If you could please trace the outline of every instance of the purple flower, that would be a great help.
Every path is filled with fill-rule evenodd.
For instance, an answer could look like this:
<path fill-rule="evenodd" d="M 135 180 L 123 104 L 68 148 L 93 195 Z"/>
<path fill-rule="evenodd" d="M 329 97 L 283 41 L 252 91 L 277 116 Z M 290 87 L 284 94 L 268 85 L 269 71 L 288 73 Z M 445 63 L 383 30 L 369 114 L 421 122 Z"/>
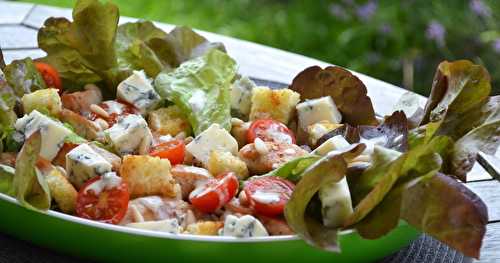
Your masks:
<path fill-rule="evenodd" d="M 379 28 L 379 32 L 384 35 L 388 35 L 388 34 L 392 33 L 393 30 L 391 25 L 386 23 L 382 24 Z"/>
<path fill-rule="evenodd" d="M 490 17 L 491 15 L 491 10 L 489 6 L 481 0 L 471 0 L 469 3 L 469 8 L 477 15 L 481 17 Z"/>
<path fill-rule="evenodd" d="M 345 21 L 349 19 L 349 16 L 347 12 L 344 7 L 338 4 L 330 4 L 329 9 L 330 12 L 333 16 L 342 21 Z"/>
<path fill-rule="evenodd" d="M 440 46 L 444 46 L 445 42 L 446 30 L 442 24 L 434 20 L 428 25 L 426 32 L 426 35 L 427 39 L 434 41 Z"/>
<path fill-rule="evenodd" d="M 356 8 L 356 14 L 360 20 L 365 21 L 365 22 L 371 19 L 376 12 L 377 8 L 377 3 L 374 1 L 370 1 Z"/>
<path fill-rule="evenodd" d="M 494 51 L 498 54 L 500 54 L 500 38 L 497 38 L 497 39 L 493 41 L 492 46 Z"/>

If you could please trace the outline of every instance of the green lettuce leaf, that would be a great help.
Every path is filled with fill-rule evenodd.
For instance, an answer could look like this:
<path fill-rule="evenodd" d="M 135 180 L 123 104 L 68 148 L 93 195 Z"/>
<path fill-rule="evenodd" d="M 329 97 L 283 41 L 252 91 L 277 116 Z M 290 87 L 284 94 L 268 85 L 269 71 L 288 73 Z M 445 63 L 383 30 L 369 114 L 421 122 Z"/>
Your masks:
<path fill-rule="evenodd" d="M 14 190 L 12 186 L 12 183 L 15 172 L 15 169 L 9 166 L 0 164 L 0 193 L 3 193 L 12 196 L 14 196 Z"/>
<path fill-rule="evenodd" d="M 236 74 L 236 62 L 226 54 L 213 48 L 203 56 L 185 62 L 178 68 L 172 72 L 168 73 L 160 73 L 154 81 L 154 85 L 157 92 L 163 97 L 175 103 L 186 114 L 195 134 L 197 135 L 214 123 L 218 123 L 227 130 L 230 130 L 230 96 L 229 92 L 230 84 Z"/>
<path fill-rule="evenodd" d="M 310 166 L 321 158 L 320 156 L 312 155 L 308 155 L 299 157 L 288 162 L 278 168 L 273 170 L 268 173 L 262 176 L 274 176 L 281 177 L 294 182 L 299 181 L 301 178 L 302 172 Z"/>
<path fill-rule="evenodd" d="M 340 67 L 334 67 L 330 66 L 324 69 L 317 66 L 313 66 L 306 69 L 301 72 L 294 78 L 292 83 L 289 88 L 301 94 L 301 100 L 312 99 L 326 96 L 330 96 L 334 101 L 339 110 L 342 114 L 343 122 L 354 126 L 361 125 L 375 125 L 378 123 L 375 117 L 375 113 L 370 99 L 367 95 L 367 90 L 365 85 L 358 78 L 348 71 Z"/>
<path fill-rule="evenodd" d="M 301 179 L 296 186 L 288 203 L 286 204 L 284 214 L 288 224 L 296 233 L 308 243 L 326 250 L 340 252 L 337 242 L 337 229 L 325 227 L 321 221 L 306 212 L 309 204 L 322 185 L 329 183 L 340 181 L 344 177 L 347 170 L 347 165 L 346 161 L 354 158 L 363 152 L 366 147 L 362 144 L 357 144 L 341 151 L 332 151 L 308 167 L 301 175 Z"/>
<path fill-rule="evenodd" d="M 29 209 L 45 211 L 49 209 L 51 204 L 51 197 L 47 182 L 40 171 L 35 167 L 38 159 L 41 146 L 41 136 L 39 131 L 28 138 L 19 153 L 16 161 L 15 174 L 12 184 L 18 201 L 24 206 Z"/>
<path fill-rule="evenodd" d="M 409 178 L 415 178 L 432 171 L 437 172 L 441 168 L 442 162 L 441 156 L 448 156 L 449 146 L 451 145 L 451 141 L 448 137 L 442 136 L 434 138 L 431 142 L 420 146 L 403 154 L 392 162 L 378 161 L 377 160 L 389 159 L 394 157 L 387 155 L 387 152 L 381 151 L 377 154 L 386 155 L 386 156 L 374 157 L 375 161 L 361 176 L 354 185 L 350 185 L 353 198 L 356 204 L 353 214 L 348 218 L 344 224 L 345 227 L 351 226 L 364 218 L 381 203 L 384 198 L 391 190 L 398 180 Z M 365 195 L 369 188 L 373 188 Z M 362 201 L 356 202 L 358 200 Z"/>
<path fill-rule="evenodd" d="M 491 90 L 490 77 L 486 69 L 469 61 L 462 60 L 453 62 L 442 62 L 439 66 L 433 84 L 431 95 L 426 105 L 424 117 L 421 124 L 426 126 L 420 127 L 419 132 L 415 132 L 415 144 L 421 143 L 422 139 L 427 141 L 434 136 L 444 135 L 452 138 L 456 142 L 453 148 L 453 155 L 450 163 L 445 166 L 444 172 L 466 182 L 466 175 L 472 168 L 476 160 L 479 150 L 491 154 L 495 152 L 500 143 L 500 105 L 498 97 L 488 97 Z"/>
<path fill-rule="evenodd" d="M 16 97 L 21 98 L 25 94 L 41 89 L 45 89 L 46 87 L 45 83 L 41 75 L 37 70 L 31 58 L 27 58 L 20 60 L 15 60 L 4 68 L 4 73 L 8 84 L 12 89 Z"/>

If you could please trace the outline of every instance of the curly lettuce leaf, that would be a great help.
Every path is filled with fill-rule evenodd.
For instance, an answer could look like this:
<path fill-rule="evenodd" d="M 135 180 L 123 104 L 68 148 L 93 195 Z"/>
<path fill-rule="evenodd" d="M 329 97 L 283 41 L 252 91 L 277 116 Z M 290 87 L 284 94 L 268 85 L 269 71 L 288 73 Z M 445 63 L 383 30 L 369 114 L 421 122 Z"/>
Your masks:
<path fill-rule="evenodd" d="M 154 81 L 154 85 L 157 92 L 163 97 L 175 103 L 186 114 L 195 134 L 197 135 L 214 123 L 218 123 L 227 130 L 231 129 L 230 118 L 230 96 L 229 92 L 230 84 L 236 73 L 236 62 L 225 53 L 212 48 L 206 55 L 185 62 L 178 68 L 172 72 L 168 73 L 160 73 Z"/>
<path fill-rule="evenodd" d="M 326 250 L 331 251 L 339 252 L 340 249 L 337 243 L 337 229 L 325 227 L 321 221 L 306 212 L 309 204 L 320 188 L 322 186 L 328 183 L 337 182 L 344 178 L 347 170 L 347 164 L 346 160 L 350 160 L 362 153 L 365 148 L 364 144 L 356 144 L 340 151 L 332 151 L 308 167 L 301 175 L 301 179 L 296 186 L 288 203 L 286 204 L 284 214 L 288 224 L 298 235 L 308 243 Z"/>
<path fill-rule="evenodd" d="M 402 152 L 405 152 L 408 148 L 408 121 L 404 112 L 400 111 L 395 111 L 392 115 L 385 118 L 382 124 L 375 126 L 370 126 L 362 125 L 358 127 L 360 142 L 379 145 Z"/>
<path fill-rule="evenodd" d="M 39 131 L 34 133 L 27 139 L 18 155 L 16 162 L 15 173 L 12 184 L 18 201 L 24 206 L 29 209 L 45 211 L 49 209 L 51 204 L 51 197 L 47 182 L 40 171 L 36 167 L 37 160 L 38 160 L 41 147 L 41 136 Z"/>
<path fill-rule="evenodd" d="M 378 123 L 375 117 L 375 113 L 370 99 L 367 95 L 367 90 L 365 85 L 358 78 L 348 71 L 340 67 L 329 67 L 322 69 L 317 66 L 313 66 L 306 69 L 297 75 L 289 88 L 301 94 L 301 100 L 319 98 L 325 96 L 330 96 L 334 101 L 339 110 L 342 114 L 343 122 L 354 126 L 359 125 L 375 125 Z"/>
<path fill-rule="evenodd" d="M 8 84 L 12 89 L 16 97 L 21 98 L 25 94 L 30 93 L 37 90 L 47 88 L 45 83 L 41 75 L 37 70 L 31 58 L 27 58 L 20 60 L 15 60 L 4 68 L 4 74 Z"/>
<path fill-rule="evenodd" d="M 268 173 L 262 176 L 274 176 L 281 177 L 294 182 L 299 181 L 301 178 L 302 172 L 306 169 L 311 165 L 320 159 L 320 156 L 312 155 L 308 155 L 299 157 L 288 162 L 278 168 L 273 170 Z"/>
<path fill-rule="evenodd" d="M 498 97 L 488 97 L 491 90 L 489 74 L 484 67 L 465 60 L 451 62 L 442 62 L 439 66 L 434 79 L 431 95 L 426 105 L 424 117 L 422 121 L 419 133 L 415 133 L 415 145 L 434 136 L 444 135 L 450 137 L 457 142 L 453 147 L 453 155 L 451 159 L 451 163 L 446 165 L 444 172 L 466 182 L 466 175 L 472 168 L 476 160 L 478 152 L 494 153 L 500 144 L 500 105 Z"/>
<path fill-rule="evenodd" d="M 441 156 L 448 156 L 449 147 L 452 141 L 447 137 L 441 136 L 435 138 L 427 144 L 418 147 L 403 154 L 392 162 L 380 161 L 374 162 L 361 176 L 356 183 L 350 185 L 353 198 L 356 204 L 354 211 L 344 224 L 344 228 L 356 224 L 364 218 L 381 203 L 384 198 L 391 190 L 398 180 L 409 178 L 415 178 L 432 171 L 436 172 L 440 170 L 442 164 L 442 160 Z M 374 157 L 375 161 L 393 158 L 393 156 L 387 156 L 388 151 L 379 151 L 375 154 L 387 155 L 386 156 Z M 369 193 L 365 194 L 370 187 Z"/>
<path fill-rule="evenodd" d="M 15 172 L 14 168 L 9 166 L 0 164 L 0 193 L 3 193 L 12 196 L 14 196 L 14 190 L 12 186 L 12 183 Z"/>

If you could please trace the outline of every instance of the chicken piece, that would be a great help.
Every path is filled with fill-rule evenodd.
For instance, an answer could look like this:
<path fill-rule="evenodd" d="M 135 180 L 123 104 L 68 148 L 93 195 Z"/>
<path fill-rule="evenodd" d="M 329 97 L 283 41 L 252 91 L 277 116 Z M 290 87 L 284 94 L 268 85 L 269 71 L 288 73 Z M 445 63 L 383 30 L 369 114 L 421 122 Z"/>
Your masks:
<path fill-rule="evenodd" d="M 91 111 L 89 106 L 93 104 L 98 104 L 102 102 L 102 94 L 99 88 L 93 84 L 89 84 L 85 86 L 85 90 L 77 92 L 70 93 L 66 93 L 61 96 L 63 107 L 72 111 L 80 114 L 85 117 L 88 117 Z"/>
<path fill-rule="evenodd" d="M 256 143 L 248 144 L 241 149 L 239 153 L 240 158 L 247 164 L 247 166 L 251 173 L 258 174 L 263 174 L 273 170 L 279 167 L 283 164 L 296 158 L 308 154 L 307 151 L 294 144 L 288 144 L 272 142 L 263 142 L 259 139 Z"/>
<path fill-rule="evenodd" d="M 209 179 L 213 177 L 209 172 L 209 171 L 203 168 L 193 166 L 183 165 L 176 165 L 171 169 L 171 173 L 173 177 L 181 187 L 182 196 L 184 199 L 188 198 L 190 192 L 195 189 L 196 185 Z"/>
<path fill-rule="evenodd" d="M 2 152 L 4 153 L 0 153 L 0 164 L 6 165 L 8 166 L 15 167 L 16 160 L 17 156 L 17 154 L 13 152 Z"/>
<path fill-rule="evenodd" d="M 201 221 L 187 226 L 186 231 L 187 234 L 202 235 L 218 235 L 219 230 L 224 227 L 224 223 L 220 221 Z"/>
<path fill-rule="evenodd" d="M 102 129 L 92 121 L 85 118 L 81 115 L 72 111 L 67 109 L 63 109 L 60 113 L 59 117 L 62 122 L 69 123 L 74 129 L 75 133 L 84 138 L 91 141 L 95 140 L 99 138 L 99 131 Z"/>
<path fill-rule="evenodd" d="M 238 143 L 239 148 L 243 147 L 246 143 L 247 132 L 251 124 L 251 122 L 244 122 L 239 119 L 235 118 L 232 118 L 231 123 L 232 123 L 231 134 L 236 140 Z"/>
<path fill-rule="evenodd" d="M 182 200 L 177 200 L 156 196 L 150 196 L 146 197 L 143 197 L 132 200 L 129 203 L 128 209 L 125 216 L 119 224 L 124 225 L 131 223 L 150 221 L 158 221 L 168 219 L 177 219 L 181 227 L 186 228 L 188 225 L 196 223 L 196 218 L 190 204 Z"/>
<path fill-rule="evenodd" d="M 180 197 L 181 193 L 181 189 L 170 173 L 171 167 L 170 162 L 166 159 L 160 159 L 159 157 L 155 157 L 143 155 L 128 155 L 123 158 L 123 162 L 120 168 L 120 174 L 124 181 L 127 183 L 131 197 L 136 197 L 152 195 L 161 195 L 166 197 L 175 198 Z"/>
<path fill-rule="evenodd" d="M 291 235 L 295 234 L 291 228 L 289 226 L 284 219 L 264 216 L 257 216 L 260 221 L 264 226 L 270 235 Z"/>

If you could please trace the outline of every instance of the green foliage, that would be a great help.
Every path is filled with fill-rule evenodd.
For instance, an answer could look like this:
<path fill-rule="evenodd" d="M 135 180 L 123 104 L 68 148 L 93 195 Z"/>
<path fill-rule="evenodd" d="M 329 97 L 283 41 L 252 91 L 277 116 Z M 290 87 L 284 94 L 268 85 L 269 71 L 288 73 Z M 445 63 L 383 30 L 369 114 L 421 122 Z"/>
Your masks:
<path fill-rule="evenodd" d="M 499 95 L 500 68 L 496 67 L 496 62 L 500 56 L 500 2 L 492 0 L 420 1 L 394 1 L 390 0 L 368 1 L 331 1 L 323 0 L 313 1 L 297 0 L 293 1 L 275 0 L 243 0 L 227 1 L 217 0 L 153 1 L 113 0 L 119 6 L 121 15 L 137 17 L 197 28 L 244 39 L 299 53 L 353 69 L 427 95 L 430 89 L 433 71 L 441 60 L 470 59 L 476 63 L 485 65 L 492 74 L 494 93 Z M 72 7 L 74 1 L 60 0 L 30 0 L 39 3 L 68 7 Z M 445 32 L 441 42 L 439 37 L 439 25 L 443 26 Z M 435 26 L 428 28 L 433 21 Z M 429 32 L 433 37 L 429 39 Z"/>

